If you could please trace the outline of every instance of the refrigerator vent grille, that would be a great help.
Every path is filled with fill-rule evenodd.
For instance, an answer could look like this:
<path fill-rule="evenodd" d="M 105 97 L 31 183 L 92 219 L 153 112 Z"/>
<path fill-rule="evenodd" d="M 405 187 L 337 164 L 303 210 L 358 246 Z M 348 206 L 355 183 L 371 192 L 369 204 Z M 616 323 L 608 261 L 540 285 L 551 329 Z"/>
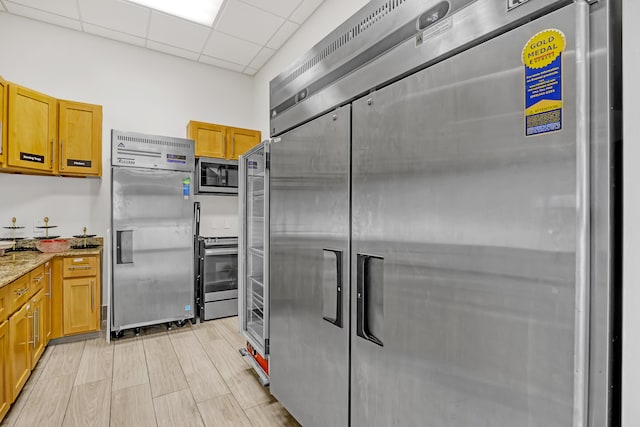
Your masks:
<path fill-rule="evenodd" d="M 122 141 L 142 143 L 152 145 L 156 145 L 170 147 L 174 147 L 189 148 L 192 146 L 188 143 L 182 143 L 178 142 L 166 141 L 158 139 L 144 138 L 135 137 L 120 135 L 118 135 L 117 138 L 118 141 Z"/>
<path fill-rule="evenodd" d="M 408 0 L 389 0 L 368 15 L 357 24 L 346 31 L 327 46 L 318 54 L 301 65 L 282 81 L 278 86 L 282 87 L 285 86 L 314 67 L 347 43 L 363 34 L 386 16 Z"/>

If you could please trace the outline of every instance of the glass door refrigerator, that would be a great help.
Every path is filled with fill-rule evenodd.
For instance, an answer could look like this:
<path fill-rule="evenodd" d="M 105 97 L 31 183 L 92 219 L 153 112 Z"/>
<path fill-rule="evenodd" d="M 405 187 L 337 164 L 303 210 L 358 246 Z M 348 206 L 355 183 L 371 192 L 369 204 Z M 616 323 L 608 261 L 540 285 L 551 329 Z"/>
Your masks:
<path fill-rule="evenodd" d="M 268 356 L 269 352 L 269 274 L 268 270 L 269 236 L 269 140 L 263 142 L 239 157 L 239 203 L 240 225 L 238 268 L 239 328 L 247 340 L 247 347 L 239 350 L 258 374 L 262 384 L 266 386 L 269 382 Z"/>

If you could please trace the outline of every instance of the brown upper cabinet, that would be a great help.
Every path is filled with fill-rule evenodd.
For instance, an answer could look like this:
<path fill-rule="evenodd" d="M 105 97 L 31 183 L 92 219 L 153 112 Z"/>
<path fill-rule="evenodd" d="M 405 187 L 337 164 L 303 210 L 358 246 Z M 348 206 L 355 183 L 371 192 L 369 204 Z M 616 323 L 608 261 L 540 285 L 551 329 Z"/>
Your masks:
<path fill-rule="evenodd" d="M 6 163 L 6 144 L 7 140 L 8 118 L 7 114 L 8 110 L 8 86 L 6 81 L 0 76 L 0 166 L 4 166 Z"/>
<path fill-rule="evenodd" d="M 100 176 L 102 171 L 102 107 L 98 105 L 59 100 L 59 125 L 58 129 L 59 141 L 59 162 L 58 166 L 60 174 L 64 174 Z"/>
<path fill-rule="evenodd" d="M 187 127 L 187 138 L 195 140 L 195 157 L 210 157 L 233 160 L 237 160 L 239 156 L 261 142 L 261 135 L 260 131 L 247 129 L 237 128 L 221 125 L 202 122 L 190 121 Z"/>
<path fill-rule="evenodd" d="M 9 84 L 7 160 L 8 166 L 18 168 L 53 173 L 54 169 L 53 155 L 56 136 L 56 99 L 49 96 L 15 84 Z"/>
<path fill-rule="evenodd" d="M 7 83 L 0 78 L 0 115 L 1 131 L 0 171 L 73 176 L 102 176 L 102 106 L 57 99 L 13 83 Z"/>

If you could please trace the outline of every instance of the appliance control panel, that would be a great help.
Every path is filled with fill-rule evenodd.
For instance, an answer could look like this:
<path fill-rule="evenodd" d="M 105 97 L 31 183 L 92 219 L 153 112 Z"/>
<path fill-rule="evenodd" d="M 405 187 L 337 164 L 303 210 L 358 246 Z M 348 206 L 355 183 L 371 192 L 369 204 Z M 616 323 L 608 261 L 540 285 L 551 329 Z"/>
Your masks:
<path fill-rule="evenodd" d="M 193 172 L 195 163 L 194 141 L 186 139 L 142 134 L 112 130 L 112 166 L 135 167 Z"/>

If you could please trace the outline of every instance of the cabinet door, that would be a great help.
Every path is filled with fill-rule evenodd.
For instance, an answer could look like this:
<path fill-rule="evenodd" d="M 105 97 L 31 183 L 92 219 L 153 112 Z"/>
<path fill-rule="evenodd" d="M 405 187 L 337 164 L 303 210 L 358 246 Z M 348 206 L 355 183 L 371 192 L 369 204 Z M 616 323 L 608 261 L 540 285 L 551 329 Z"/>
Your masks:
<path fill-rule="evenodd" d="M 51 263 L 51 291 L 50 295 L 51 301 L 51 312 L 50 316 L 51 320 L 51 339 L 61 338 L 64 334 L 63 327 L 63 258 L 57 256 Z"/>
<path fill-rule="evenodd" d="M 30 327 L 30 319 L 28 315 L 30 310 L 30 304 L 27 303 L 15 313 L 11 317 L 9 321 L 9 338 L 10 382 L 11 402 L 15 401 L 27 380 L 31 371 L 31 352 L 32 344 L 29 343 Z"/>
<path fill-rule="evenodd" d="M 7 121 L 8 105 L 8 89 L 7 82 L 0 76 L 0 166 L 6 165 L 6 153 L 7 131 L 8 125 Z"/>
<path fill-rule="evenodd" d="M 9 166 L 49 172 L 54 172 L 53 156 L 56 131 L 56 100 L 48 96 L 14 84 L 9 84 L 9 90 L 8 119 L 9 123 L 7 147 L 8 147 L 7 160 Z"/>
<path fill-rule="evenodd" d="M 1 323 L 8 319 L 11 308 L 10 290 L 11 286 L 9 285 L 0 288 L 0 323 Z"/>
<path fill-rule="evenodd" d="M 190 121 L 188 125 L 188 138 L 195 140 L 195 157 L 206 157 L 225 158 L 226 150 L 226 128 L 223 126 L 207 123 Z"/>
<path fill-rule="evenodd" d="M 96 293 L 97 289 L 97 281 L 95 276 L 91 277 L 66 279 L 63 282 L 63 297 L 64 301 L 63 306 L 64 319 L 63 323 L 64 335 L 69 335 L 81 333 L 90 332 L 97 330 L 97 315 L 99 306 Z"/>
<path fill-rule="evenodd" d="M 37 363 L 44 352 L 46 336 L 44 324 L 45 311 L 45 293 L 42 289 L 36 296 L 31 299 L 31 308 L 28 316 L 31 323 L 29 342 L 32 344 L 31 354 L 31 369 L 35 368 Z"/>
<path fill-rule="evenodd" d="M 8 411 L 11 403 L 10 388 L 10 372 L 9 349 L 9 321 L 0 322 L 0 422 Z"/>
<path fill-rule="evenodd" d="M 260 131 L 237 128 L 228 128 L 227 138 L 228 136 L 228 144 L 227 155 L 229 159 L 236 160 L 238 159 L 239 155 L 243 154 L 261 142 L 261 135 Z"/>
<path fill-rule="evenodd" d="M 63 174 L 71 174 L 91 176 L 100 176 L 102 163 L 102 106 L 68 101 L 59 101 L 58 137 L 59 141 L 59 171 Z"/>

